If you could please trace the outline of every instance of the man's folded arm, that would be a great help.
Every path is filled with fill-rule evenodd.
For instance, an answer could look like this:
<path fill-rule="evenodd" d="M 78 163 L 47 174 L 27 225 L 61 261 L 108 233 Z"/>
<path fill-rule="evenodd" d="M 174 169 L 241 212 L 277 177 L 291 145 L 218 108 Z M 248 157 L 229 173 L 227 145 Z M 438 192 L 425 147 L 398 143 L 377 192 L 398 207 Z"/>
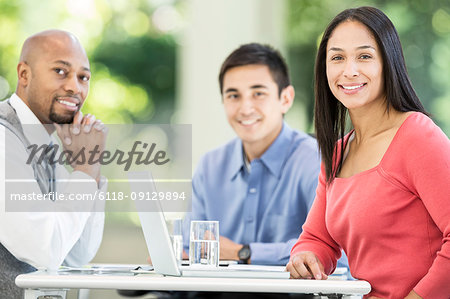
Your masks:
<path fill-rule="evenodd" d="M 0 150 L 0 190 L 0 242 L 18 259 L 38 268 L 56 269 L 61 265 L 68 254 L 83 234 L 92 214 L 91 212 L 35 212 L 31 209 L 25 212 L 5 212 L 6 191 L 5 160 L 5 145 L 2 143 Z M 34 177 L 34 173 L 31 165 L 25 163 L 28 156 L 19 138 L 8 138 L 8 149 L 11 145 L 15 150 L 9 151 L 7 156 L 9 165 L 14 171 L 14 176 L 25 182 L 19 191 L 25 194 L 42 194 L 39 186 Z M 80 175 L 86 178 L 88 187 L 82 192 L 91 192 L 97 190 L 97 182 L 88 176 Z M 69 176 L 69 181 L 63 189 L 62 193 L 71 192 L 70 178 L 74 177 L 78 180 L 80 173 L 73 173 Z M 36 201 L 30 204 L 37 206 L 46 204 L 51 205 L 56 203 L 48 201 Z M 5 129 L 0 127 L 0 140 L 5 140 Z M 98 215 L 93 218 L 98 218 L 96 222 L 103 222 L 103 217 Z M 89 231 L 88 235 L 93 234 Z M 95 203 L 86 203 L 92 205 Z"/>
<path fill-rule="evenodd" d="M 95 256 L 100 246 L 102 240 L 104 223 L 104 213 L 96 212 L 92 212 L 89 217 L 86 223 L 83 231 L 80 237 L 68 254 L 64 261 L 63 265 L 76 267 L 84 265 L 90 262 Z"/>
<path fill-rule="evenodd" d="M 297 239 L 291 239 L 286 242 L 268 243 L 261 243 L 257 242 L 253 243 L 250 243 L 251 255 L 251 263 L 254 264 L 277 265 L 286 265 L 289 260 L 290 252 L 292 247 L 296 243 Z"/>

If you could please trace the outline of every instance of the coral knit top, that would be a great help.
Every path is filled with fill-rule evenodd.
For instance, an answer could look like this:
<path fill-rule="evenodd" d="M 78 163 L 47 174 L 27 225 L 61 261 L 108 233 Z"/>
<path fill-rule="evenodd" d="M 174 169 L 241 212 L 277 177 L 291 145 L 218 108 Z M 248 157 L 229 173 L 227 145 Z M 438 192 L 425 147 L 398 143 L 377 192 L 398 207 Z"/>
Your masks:
<path fill-rule="evenodd" d="M 327 186 L 323 166 L 319 179 L 315 201 L 303 227 L 303 232 L 292 249 L 291 256 L 301 251 L 313 251 L 325 267 L 325 273 L 330 274 L 334 269 L 342 247 L 348 257 L 350 270 L 353 277 L 368 281 L 372 287 L 372 291 L 367 295 L 385 298 L 404 298 L 412 289 L 423 298 L 450 299 L 450 142 L 447 136 L 424 114 L 418 112 L 410 114 L 398 130 L 380 163 L 375 167 L 347 178 L 336 178 Z"/>

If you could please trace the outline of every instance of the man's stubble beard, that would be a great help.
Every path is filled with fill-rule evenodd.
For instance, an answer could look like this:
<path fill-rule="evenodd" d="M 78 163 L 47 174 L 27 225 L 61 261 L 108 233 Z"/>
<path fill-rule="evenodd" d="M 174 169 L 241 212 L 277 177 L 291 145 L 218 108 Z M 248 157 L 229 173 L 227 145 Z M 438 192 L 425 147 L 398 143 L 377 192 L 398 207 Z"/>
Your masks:
<path fill-rule="evenodd" d="M 70 115 L 61 115 L 56 113 L 54 108 L 55 102 L 56 104 L 56 99 L 53 99 L 50 109 L 49 117 L 50 121 L 51 121 L 58 124 L 69 124 L 73 123 L 73 120 L 75 115 L 78 110 L 74 112 Z"/>
<path fill-rule="evenodd" d="M 55 107 L 56 98 L 53 98 L 51 104 L 49 113 L 48 118 L 52 123 L 63 124 L 69 124 L 73 123 L 73 120 L 76 113 L 79 109 L 76 111 L 71 115 L 60 115 L 55 112 Z M 40 94 L 37 90 L 35 90 L 33 82 L 30 83 L 30 88 L 27 99 L 28 103 L 43 103 L 40 100 L 39 102 Z M 44 109 L 42 105 L 43 104 L 39 104 L 34 107 L 34 108 L 42 111 Z"/>

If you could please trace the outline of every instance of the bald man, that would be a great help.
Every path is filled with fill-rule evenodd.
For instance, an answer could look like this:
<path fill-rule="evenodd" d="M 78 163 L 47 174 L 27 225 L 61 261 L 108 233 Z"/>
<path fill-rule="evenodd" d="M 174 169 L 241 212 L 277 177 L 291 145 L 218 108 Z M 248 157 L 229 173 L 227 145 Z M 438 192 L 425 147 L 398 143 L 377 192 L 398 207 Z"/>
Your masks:
<path fill-rule="evenodd" d="M 75 36 L 65 31 L 50 30 L 35 34 L 25 41 L 17 68 L 18 81 L 16 92 L 7 100 L 0 104 L 0 282 L 0 298 L 23 298 L 23 292 L 15 286 L 14 280 L 17 275 L 33 271 L 38 268 L 56 269 L 61 265 L 79 266 L 88 263 L 94 256 L 101 242 L 104 222 L 104 214 L 100 212 L 103 203 L 95 201 L 83 203 L 83 211 L 73 210 L 71 206 L 63 206 L 64 212 L 40 212 L 33 209 L 17 212 L 8 211 L 5 207 L 10 190 L 20 189 L 21 193 L 30 196 L 58 193 L 67 195 L 80 193 L 93 194 L 100 190 L 106 191 L 106 180 L 100 175 L 100 163 L 81 164 L 73 163 L 73 172 L 68 172 L 63 165 L 55 164 L 46 160 L 26 162 L 30 156 L 30 144 L 55 144 L 55 129 L 63 145 L 65 150 L 77 151 L 84 147 L 87 152 L 97 146 L 102 150 L 106 141 L 107 131 L 102 122 L 89 114 L 83 116 L 80 110 L 88 94 L 89 82 L 91 75 L 89 61 L 83 48 Z M 48 200 L 35 203 L 38 209 L 44 205 L 58 207 L 62 202 Z M 13 177 L 19 184 L 7 181 Z"/>

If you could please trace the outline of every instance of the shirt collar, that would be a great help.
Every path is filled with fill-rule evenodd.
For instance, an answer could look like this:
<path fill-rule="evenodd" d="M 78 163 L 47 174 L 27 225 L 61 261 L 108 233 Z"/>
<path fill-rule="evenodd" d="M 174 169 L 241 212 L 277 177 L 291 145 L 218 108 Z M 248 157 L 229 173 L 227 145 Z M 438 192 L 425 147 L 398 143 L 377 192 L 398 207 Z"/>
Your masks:
<path fill-rule="evenodd" d="M 283 166 L 290 150 L 292 139 L 292 135 L 294 131 L 284 122 L 283 123 L 282 130 L 275 140 L 263 154 L 260 159 L 274 176 L 278 178 L 280 175 Z"/>
<path fill-rule="evenodd" d="M 230 168 L 230 179 L 233 180 L 240 171 L 246 169 L 244 159 L 247 159 L 244 155 L 243 145 L 241 139 L 237 138 L 236 137 L 234 144 L 231 146 L 233 146 L 233 150 L 231 151 Z"/>
<path fill-rule="evenodd" d="M 48 144 L 52 141 L 50 136 L 35 114 L 33 112 L 18 95 L 15 93 L 10 97 L 9 102 L 14 109 L 20 121 L 23 126 L 24 132 L 28 140 L 32 144 Z"/>
<path fill-rule="evenodd" d="M 273 143 L 269 147 L 261 157 L 260 159 L 262 162 L 269 170 L 274 176 L 279 177 L 282 167 L 284 164 L 288 154 L 290 150 L 290 146 L 292 138 L 293 131 L 284 121 L 281 131 Z M 234 144 L 233 155 L 230 162 L 231 168 L 230 179 L 234 179 L 238 172 L 245 169 L 244 154 L 242 142 L 240 139 L 236 139 L 236 142 Z"/>
<path fill-rule="evenodd" d="M 242 146 L 242 149 L 243 163 L 244 161 L 243 165 L 244 165 L 247 172 L 250 173 L 251 169 L 251 164 L 248 159 L 248 158 L 245 153 L 244 149 Z"/>

